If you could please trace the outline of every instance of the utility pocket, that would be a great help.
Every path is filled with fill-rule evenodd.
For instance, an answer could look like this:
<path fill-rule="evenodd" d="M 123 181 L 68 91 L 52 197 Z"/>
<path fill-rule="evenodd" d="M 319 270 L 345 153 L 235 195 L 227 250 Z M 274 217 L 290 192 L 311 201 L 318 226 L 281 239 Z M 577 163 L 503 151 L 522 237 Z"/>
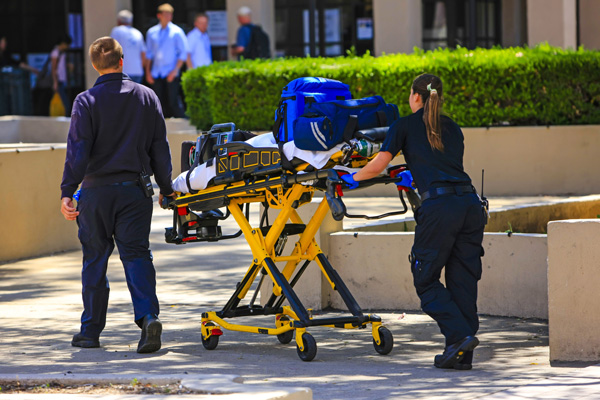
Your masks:
<path fill-rule="evenodd" d="M 330 119 L 326 116 L 315 114 L 305 114 L 297 119 L 294 123 L 294 143 L 299 149 L 317 151 L 325 151 L 330 149 L 342 141 L 342 135 L 334 135 L 333 125 Z"/>
<path fill-rule="evenodd" d="M 411 255 L 411 270 L 413 274 L 414 284 L 418 293 L 426 289 L 430 284 L 439 279 L 436 275 L 436 270 L 434 263 L 439 252 L 435 249 L 423 249 L 413 248 Z"/>

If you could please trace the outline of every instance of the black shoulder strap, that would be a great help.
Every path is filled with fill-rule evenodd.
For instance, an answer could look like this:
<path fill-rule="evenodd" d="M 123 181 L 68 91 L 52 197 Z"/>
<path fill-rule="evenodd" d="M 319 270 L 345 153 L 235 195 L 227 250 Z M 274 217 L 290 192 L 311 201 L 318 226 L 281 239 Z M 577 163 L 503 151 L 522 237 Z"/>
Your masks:
<path fill-rule="evenodd" d="M 377 126 L 382 127 L 388 126 L 387 116 L 386 115 L 385 111 L 381 110 L 378 110 L 376 113 L 379 125 Z"/>
<path fill-rule="evenodd" d="M 279 141 L 279 134 L 281 126 L 283 122 L 284 121 L 286 104 L 282 101 L 280 101 L 280 103 L 276 113 L 276 118 L 275 122 L 273 126 L 273 135 L 277 144 Z"/>
<path fill-rule="evenodd" d="M 192 194 L 196 194 L 198 191 L 192 189 L 191 187 L 190 178 L 191 172 L 192 172 L 194 168 L 191 168 L 187 171 L 186 176 L 186 183 L 188 190 L 189 193 Z"/>
<path fill-rule="evenodd" d="M 353 138 L 355 132 L 358 125 L 358 116 L 356 115 L 350 115 L 349 117 L 343 133 L 343 141 L 348 142 Z"/>

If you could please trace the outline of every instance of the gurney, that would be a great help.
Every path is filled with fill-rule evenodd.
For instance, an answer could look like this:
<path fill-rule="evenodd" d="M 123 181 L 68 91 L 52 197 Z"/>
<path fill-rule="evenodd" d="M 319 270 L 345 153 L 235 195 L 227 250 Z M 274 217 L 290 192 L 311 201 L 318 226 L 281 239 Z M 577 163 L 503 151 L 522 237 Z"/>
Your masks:
<path fill-rule="evenodd" d="M 282 344 L 290 343 L 295 338 L 298 356 L 304 361 L 311 361 L 317 353 L 316 341 L 307 329 L 319 326 L 346 329 L 365 329 L 370 325 L 374 348 L 380 354 L 387 354 L 393 349 L 393 337 L 378 315 L 364 313 L 341 278 L 316 243 L 315 236 L 328 212 L 338 221 L 345 217 L 365 217 L 371 219 L 406 213 L 408 208 L 402 194 L 406 192 L 413 209 L 418 206 L 418 196 L 411 187 L 402 187 L 399 193 L 403 209 L 377 216 L 349 215 L 342 199 L 344 183 L 339 177 L 338 169 L 363 167 L 376 153 L 364 157 L 358 154 L 361 143 L 382 143 L 388 128 L 376 128 L 357 132 L 356 139 L 333 150 L 321 168 L 316 168 L 307 161 L 296 158 L 289 160 L 281 147 L 255 147 L 243 141 L 236 141 L 235 124 L 215 125 L 211 131 L 200 136 L 196 142 L 182 144 L 182 169 L 209 164 L 208 168 L 215 167 L 215 174 L 201 191 L 188 188 L 191 193 L 182 193 L 167 205 L 173 210 L 173 226 L 166 229 L 165 235 L 167 243 L 182 244 L 195 242 L 224 240 L 244 236 L 252 252 L 252 259 L 245 275 L 237 285 L 232 296 L 220 311 L 202 312 L 202 344 L 208 351 L 217 348 L 223 329 L 276 336 Z M 335 317 L 313 317 L 294 291 L 294 287 L 313 260 L 333 289 L 341 296 L 351 315 Z M 358 189 L 377 184 L 394 184 L 401 179 L 398 174 L 406 169 L 405 165 L 388 168 L 388 175 L 361 182 Z M 270 327 L 236 324 L 226 321 L 235 317 L 274 316 L 274 325 Z M 303 205 L 311 202 L 316 191 L 325 193 L 309 223 L 303 221 L 296 210 Z M 266 275 L 273 283 L 272 293 L 264 305 L 255 304 Z M 251 203 L 263 204 L 263 212 L 258 226 L 252 226 L 249 220 L 249 208 Z M 224 235 L 218 222 L 231 216 L 241 229 L 236 233 Z M 287 239 L 292 236 L 298 237 L 290 254 L 282 255 Z M 277 217 L 269 224 L 267 212 L 270 208 L 279 210 Z M 259 282 L 247 304 L 242 304 L 259 275 Z M 184 173 L 189 183 L 192 170 Z M 281 270 L 276 263 L 284 263 Z"/>

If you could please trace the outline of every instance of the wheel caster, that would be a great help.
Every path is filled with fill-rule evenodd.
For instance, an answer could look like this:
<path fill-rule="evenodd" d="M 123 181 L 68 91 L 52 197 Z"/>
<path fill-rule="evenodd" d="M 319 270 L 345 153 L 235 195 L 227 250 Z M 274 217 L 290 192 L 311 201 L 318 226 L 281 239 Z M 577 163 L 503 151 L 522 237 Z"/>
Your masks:
<path fill-rule="evenodd" d="M 213 334 L 207 339 L 204 338 L 204 335 L 202 335 L 202 343 L 205 349 L 210 350 L 214 350 L 218 345 L 219 339 L 219 335 L 215 335 Z M 207 326 L 217 326 L 212 322 L 208 322 L 204 325 Z"/>
<path fill-rule="evenodd" d="M 300 359 L 307 362 L 313 360 L 316 355 L 317 351 L 317 345 L 315 339 L 308 333 L 304 333 L 302 336 L 303 345 L 305 350 L 301 350 L 297 345 L 297 353 Z"/>
<path fill-rule="evenodd" d="M 292 330 L 291 330 L 278 335 L 277 336 L 278 341 L 283 344 L 287 344 L 291 342 L 293 338 L 294 331 Z M 280 322 L 286 322 L 290 319 L 286 316 L 281 316 L 279 319 Z M 283 325 L 285 324 L 280 324 Z"/>
<path fill-rule="evenodd" d="M 378 328 L 381 344 L 378 345 L 373 338 L 373 344 L 376 351 L 380 354 L 385 355 L 390 353 L 393 347 L 393 336 L 391 332 L 387 328 L 382 326 Z"/>

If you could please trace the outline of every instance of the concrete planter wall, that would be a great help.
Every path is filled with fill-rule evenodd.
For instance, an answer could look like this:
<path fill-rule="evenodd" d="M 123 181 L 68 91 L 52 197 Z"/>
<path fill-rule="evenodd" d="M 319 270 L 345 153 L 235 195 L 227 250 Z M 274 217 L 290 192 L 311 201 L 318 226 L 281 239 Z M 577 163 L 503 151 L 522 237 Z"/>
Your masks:
<path fill-rule="evenodd" d="M 60 185 L 67 146 L 63 144 L 53 147 L 21 148 L 18 153 L 15 149 L 0 149 L 0 184 L 5 192 L 0 197 L 0 219 L 3 223 L 3 227 L 0 231 L 0 262 L 22 258 L 32 257 L 76 248 L 80 246 L 77 236 L 77 225 L 71 221 L 66 221 L 60 211 Z"/>
<path fill-rule="evenodd" d="M 600 176 L 597 172 L 599 165 L 597 151 L 600 146 L 600 125 L 582 125 L 578 126 L 523 127 L 464 128 L 465 144 L 464 165 L 477 189 L 481 190 L 481 170 L 485 169 L 485 195 L 490 196 L 512 196 L 563 195 L 569 194 L 582 195 L 597 193 L 600 186 Z M 360 195 L 381 196 L 395 196 L 394 188 L 380 185 L 348 196 Z M 400 164 L 405 162 L 403 156 L 398 156 L 391 163 Z"/>
<path fill-rule="evenodd" d="M 356 235 L 351 232 L 339 232 L 330 234 L 329 259 L 342 277 L 360 305 L 366 309 L 420 310 L 420 303 L 415 291 L 408 258 L 414 239 L 414 232 L 360 232 Z M 547 308 L 548 301 L 546 269 L 547 240 L 545 235 L 533 234 L 514 234 L 510 236 L 497 233 L 485 234 L 483 245 L 486 253 L 482 260 L 483 264 L 483 274 L 479 286 L 478 308 L 481 313 L 494 315 L 545 318 L 549 315 Z M 347 309 L 337 294 L 328 288 L 324 294 L 333 308 Z"/>
<path fill-rule="evenodd" d="M 62 117 L 42 117 L 20 116 L 0 116 L 0 143 L 66 143 L 68 133 L 70 124 L 70 118 Z M 178 132 L 185 131 L 195 133 L 195 128 L 191 126 L 187 120 L 171 118 L 166 120 L 167 132 Z"/>
<path fill-rule="evenodd" d="M 0 218 L 3 222 L 4 229 L 0 230 L 0 262 L 31 257 L 80 248 L 76 224 L 65 220 L 60 211 L 60 186 L 66 153 L 66 140 L 70 122 L 69 118 L 19 117 L 0 117 L 0 184 L 8 192 L 0 198 Z M 185 140 L 196 140 L 196 131 L 189 126 L 188 121 L 179 119 L 167 119 L 168 138 L 171 144 L 175 177 L 180 171 L 181 142 Z"/>
<path fill-rule="evenodd" d="M 525 196 L 538 195 L 561 195 L 570 194 L 583 195 L 597 192 L 600 185 L 600 174 L 595 173 L 599 164 L 594 150 L 600 148 L 600 125 L 583 125 L 575 126 L 523 127 L 464 128 L 465 142 L 464 165 L 479 190 L 481 186 L 481 170 L 485 168 L 485 194 L 491 196 L 521 195 Z M 26 117 L 6 116 L 0 118 L 0 143 L 65 143 L 70 122 L 68 118 Z M 180 144 L 182 140 L 193 140 L 196 136 L 195 130 L 186 119 L 168 119 L 166 123 L 174 161 L 174 175 L 180 172 Z M 396 197 L 397 193 L 392 185 L 379 185 L 355 194 L 348 192 L 348 196 L 384 196 Z M 404 163 L 404 158 L 400 155 L 392 162 L 397 164 Z"/>
<path fill-rule="evenodd" d="M 316 237 L 317 242 L 347 285 L 361 307 L 365 309 L 406 310 L 420 310 L 420 304 L 414 288 L 408 258 L 414 239 L 414 232 L 370 231 L 341 231 L 341 224 L 328 216 Z M 479 285 L 478 312 L 495 315 L 543 318 L 548 318 L 547 237 L 541 234 L 524 234 L 486 233 L 484 239 L 483 275 Z M 347 308 L 337 293 L 333 291 L 315 263 L 311 263 L 295 289 L 305 306 L 316 309 L 330 307 L 343 310 Z M 297 209 L 304 222 L 309 220 L 318 205 L 311 203 Z M 263 285 L 261 296 L 263 303 L 270 296 L 272 285 Z M 289 239 L 284 253 L 292 251 L 296 238 Z M 276 210 L 270 210 L 270 221 L 276 217 Z"/>

